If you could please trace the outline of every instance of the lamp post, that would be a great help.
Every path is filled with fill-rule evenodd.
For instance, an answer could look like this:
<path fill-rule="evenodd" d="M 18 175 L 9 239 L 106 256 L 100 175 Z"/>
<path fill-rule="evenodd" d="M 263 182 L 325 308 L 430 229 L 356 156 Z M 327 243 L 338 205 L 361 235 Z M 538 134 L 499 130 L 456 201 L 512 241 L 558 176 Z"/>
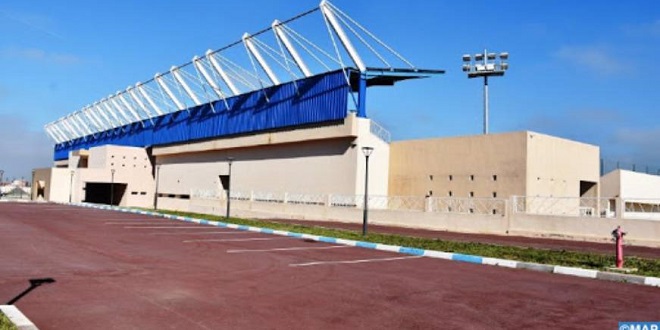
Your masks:
<path fill-rule="evenodd" d="M 469 79 L 473 78 L 484 77 L 484 111 L 483 134 L 488 134 L 489 130 L 488 121 L 489 123 L 489 112 L 488 79 L 490 77 L 503 76 L 508 67 L 508 63 L 507 61 L 509 56 L 508 52 L 503 52 L 498 55 L 495 53 L 488 53 L 486 49 L 482 54 L 475 54 L 473 58 L 469 53 L 462 56 L 463 61 L 462 70 L 467 73 Z"/>
<path fill-rule="evenodd" d="M 111 177 L 110 196 L 110 205 L 113 206 L 114 204 L 114 181 L 115 169 L 111 169 Z"/>
<path fill-rule="evenodd" d="M 4 170 L 0 170 L 0 186 L 2 186 L 4 182 L 3 179 L 4 174 Z"/>
<path fill-rule="evenodd" d="M 228 165 L 228 170 L 227 191 L 227 201 L 226 214 L 226 218 L 229 219 L 230 215 L 231 195 L 231 177 L 232 165 L 234 158 L 235 157 L 227 157 Z"/>
<path fill-rule="evenodd" d="M 72 170 L 70 172 L 70 187 L 69 202 L 71 205 L 72 201 L 73 183 L 73 179 L 75 172 L 76 171 Z"/>
<path fill-rule="evenodd" d="M 368 211 L 368 190 L 369 168 L 369 158 L 372 153 L 374 149 L 373 147 L 362 147 L 362 151 L 365 157 L 366 162 L 365 163 L 365 182 L 364 195 L 363 218 L 363 222 L 362 235 L 365 236 L 367 235 Z"/>
<path fill-rule="evenodd" d="M 160 165 L 156 165 L 156 174 L 155 183 L 154 202 L 154 210 L 157 210 L 158 195 L 159 181 L 159 177 Z"/>

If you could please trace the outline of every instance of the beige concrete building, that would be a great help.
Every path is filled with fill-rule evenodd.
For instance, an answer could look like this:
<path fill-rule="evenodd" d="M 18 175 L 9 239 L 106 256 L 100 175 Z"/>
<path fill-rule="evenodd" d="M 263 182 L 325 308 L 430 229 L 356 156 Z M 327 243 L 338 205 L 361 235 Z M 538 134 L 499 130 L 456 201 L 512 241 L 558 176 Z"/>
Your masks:
<path fill-rule="evenodd" d="M 188 209 L 191 194 L 218 196 L 224 193 L 228 183 L 229 165 L 228 158 L 232 157 L 231 189 L 233 196 L 255 193 L 282 193 L 321 194 L 327 193 L 353 195 L 364 194 L 365 158 L 360 148 L 367 146 L 375 150 L 370 158 L 370 193 L 386 195 L 388 190 L 389 144 L 371 132 L 371 120 L 357 117 L 352 113 L 342 122 L 329 125 L 293 129 L 199 142 L 152 148 L 158 174 L 158 207 L 168 209 Z M 265 196 L 261 198 L 277 198 Z"/>
<path fill-rule="evenodd" d="M 145 149 L 134 147 L 124 147 L 107 145 L 90 149 L 73 152 L 67 161 L 57 162 L 55 168 L 38 169 L 33 171 L 33 184 L 36 189 L 32 190 L 33 199 L 60 202 L 84 202 L 101 203 L 128 206 L 149 207 L 153 205 L 154 195 L 154 186 L 153 167 Z"/>
<path fill-rule="evenodd" d="M 364 193 L 365 159 L 361 147 L 373 147 L 374 151 L 370 158 L 370 192 L 377 195 L 386 195 L 388 190 L 389 144 L 374 133 L 371 120 L 349 114 L 344 121 L 310 127 L 302 127 L 180 144 L 154 147 L 150 150 L 135 147 L 105 146 L 71 152 L 68 160 L 56 162 L 55 168 L 35 170 L 33 180 L 38 188 L 33 193 L 33 198 L 61 202 L 89 202 L 142 207 L 155 207 L 165 209 L 190 210 L 190 195 L 221 196 L 227 190 L 229 171 L 228 157 L 232 157 L 231 189 L 234 196 L 253 192 L 265 194 L 280 193 L 323 194 L 329 192 L 336 194 L 359 195 Z"/>
<path fill-rule="evenodd" d="M 422 196 L 468 198 L 507 198 L 513 195 L 522 196 L 593 197 L 598 197 L 599 167 L 599 147 L 529 131 L 507 133 L 392 142 L 390 153 L 389 195 L 402 196 Z"/>
<path fill-rule="evenodd" d="M 644 219 L 660 220 L 660 176 L 623 170 L 618 169 L 606 174 L 601 178 L 601 195 L 610 200 L 611 211 L 616 213 L 617 199 L 621 201 L 619 207 L 623 210 L 624 217 Z"/>

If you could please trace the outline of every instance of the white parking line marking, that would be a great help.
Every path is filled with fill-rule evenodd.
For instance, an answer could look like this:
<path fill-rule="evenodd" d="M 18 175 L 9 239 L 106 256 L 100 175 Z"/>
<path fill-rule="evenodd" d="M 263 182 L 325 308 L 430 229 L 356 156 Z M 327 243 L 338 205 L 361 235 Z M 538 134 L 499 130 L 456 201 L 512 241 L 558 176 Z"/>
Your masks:
<path fill-rule="evenodd" d="M 210 232 L 201 232 L 181 233 L 182 232 L 176 233 L 149 233 L 149 235 L 201 235 L 222 234 L 249 234 L 249 232 L 235 231 L 214 231 Z"/>
<path fill-rule="evenodd" d="M 262 252 L 285 251 L 308 250 L 330 249 L 341 248 L 347 248 L 350 246 L 327 246 L 323 247 L 294 247 L 284 248 L 262 249 L 243 249 L 227 250 L 227 253 L 241 253 L 258 252 Z"/>
<path fill-rule="evenodd" d="M 368 259 L 355 260 L 333 261 L 322 261 L 312 262 L 293 264 L 289 264 L 289 266 L 294 267 L 300 267 L 320 265 L 339 264 L 353 264 L 364 263 L 379 262 L 400 260 L 411 259 L 422 258 L 422 256 L 406 256 L 402 257 L 392 257 L 388 258 Z"/>
<path fill-rule="evenodd" d="M 131 229 L 203 229 L 208 230 L 209 228 L 208 226 L 204 226 L 200 225 L 198 226 L 125 226 L 122 228 Z"/>
<path fill-rule="evenodd" d="M 230 242 L 251 241 L 264 241 L 269 240 L 286 239 L 284 238 L 247 238 L 243 239 L 205 239 L 191 240 L 187 240 L 181 241 L 185 243 L 200 242 Z"/>

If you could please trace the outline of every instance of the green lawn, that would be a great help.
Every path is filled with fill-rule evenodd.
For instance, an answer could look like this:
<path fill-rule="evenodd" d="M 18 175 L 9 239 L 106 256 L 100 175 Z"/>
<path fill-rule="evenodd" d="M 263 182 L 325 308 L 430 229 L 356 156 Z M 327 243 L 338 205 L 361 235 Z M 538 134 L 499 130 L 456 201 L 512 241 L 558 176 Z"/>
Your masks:
<path fill-rule="evenodd" d="M 473 242 L 461 242 L 387 234 L 372 233 L 364 237 L 356 231 L 318 227 L 311 223 L 307 226 L 266 221 L 234 218 L 227 219 L 221 216 L 209 215 L 175 211 L 157 210 L 161 213 L 169 214 L 258 227 L 324 236 L 371 242 L 433 250 L 466 254 L 544 264 L 558 265 L 601 270 L 611 267 L 615 264 L 614 256 L 610 256 L 593 253 L 558 250 L 552 250 L 488 244 Z M 660 260 L 634 257 L 627 257 L 625 263 L 626 268 L 637 268 L 635 275 L 660 277 Z"/>
<path fill-rule="evenodd" d="M 0 330 L 16 330 L 18 329 L 1 311 L 0 314 Z"/>

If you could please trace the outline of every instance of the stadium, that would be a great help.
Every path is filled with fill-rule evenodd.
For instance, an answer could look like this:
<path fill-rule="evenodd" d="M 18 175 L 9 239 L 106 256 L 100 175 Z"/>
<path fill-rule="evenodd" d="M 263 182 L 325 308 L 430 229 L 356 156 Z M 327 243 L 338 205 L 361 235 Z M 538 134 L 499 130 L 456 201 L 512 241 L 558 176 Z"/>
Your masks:
<path fill-rule="evenodd" d="M 442 79 L 443 69 L 417 67 L 347 14 L 325 0 L 318 7 L 287 20 L 275 20 L 270 27 L 251 34 L 245 33 L 239 41 L 206 53 L 149 80 L 138 83 L 46 125 L 45 130 L 54 141 L 54 168 L 34 170 L 32 199 L 76 203 L 82 202 L 227 215 L 232 200 L 236 216 L 275 217 L 358 222 L 364 209 L 371 208 L 374 222 L 409 227 L 484 233 L 552 236 L 607 241 L 609 232 L 592 226 L 573 228 L 573 217 L 604 217 L 606 226 L 613 226 L 617 219 L 630 218 L 638 207 L 647 218 L 657 218 L 656 205 L 639 203 L 656 197 L 654 187 L 627 203 L 618 195 L 601 196 L 600 147 L 529 131 L 454 137 L 429 137 L 421 140 L 393 141 L 390 133 L 369 116 L 368 92 L 374 87 L 396 88 L 399 83 L 414 84 L 416 79 Z M 473 67 L 463 66 L 475 78 L 490 70 L 502 76 L 508 67 L 508 54 L 475 54 Z M 312 41 L 295 27 L 300 20 L 312 20 L 325 28 L 327 39 Z M 560 226 L 548 219 L 515 221 L 520 216 L 560 216 L 566 225 Z M 657 244 L 657 235 L 642 235 L 635 238 L 641 244 Z M 650 186 L 657 177 L 649 175 L 644 184 Z M 471 217 L 467 224 L 460 218 Z"/>

